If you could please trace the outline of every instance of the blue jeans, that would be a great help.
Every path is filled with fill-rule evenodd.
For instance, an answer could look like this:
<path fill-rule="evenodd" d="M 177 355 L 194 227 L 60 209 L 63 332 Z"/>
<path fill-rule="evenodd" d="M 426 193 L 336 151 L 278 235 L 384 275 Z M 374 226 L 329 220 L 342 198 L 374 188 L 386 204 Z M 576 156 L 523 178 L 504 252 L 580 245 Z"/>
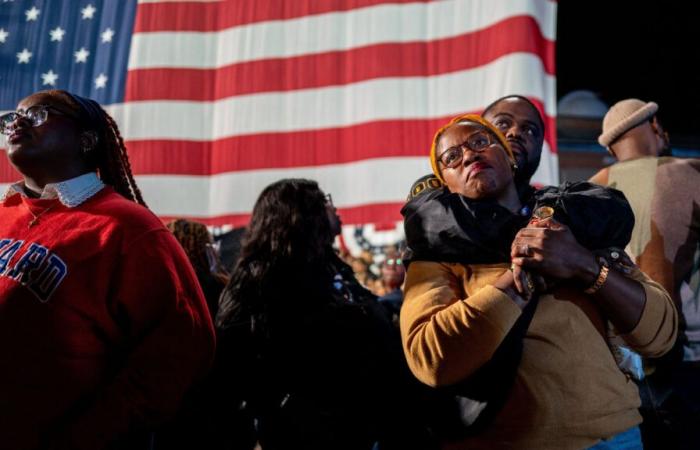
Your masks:
<path fill-rule="evenodd" d="M 591 447 L 587 450 L 643 450 L 643 446 L 639 427 L 635 426 L 608 439 L 606 439 Z"/>

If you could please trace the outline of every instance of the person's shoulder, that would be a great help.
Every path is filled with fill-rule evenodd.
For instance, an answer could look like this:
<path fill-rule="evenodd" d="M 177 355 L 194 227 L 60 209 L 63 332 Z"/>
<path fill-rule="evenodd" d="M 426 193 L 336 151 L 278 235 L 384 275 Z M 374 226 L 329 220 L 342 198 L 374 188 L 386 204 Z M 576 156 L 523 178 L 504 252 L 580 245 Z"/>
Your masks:
<path fill-rule="evenodd" d="M 591 183 L 603 186 L 605 186 L 608 184 L 609 174 L 610 170 L 609 167 L 605 167 L 592 176 L 588 181 Z"/>
<path fill-rule="evenodd" d="M 111 222 L 117 227 L 137 233 L 141 233 L 153 230 L 167 230 L 160 219 L 151 211 L 147 208 L 122 196 L 109 187 L 105 187 L 103 190 L 87 201 L 85 203 L 84 209 L 90 213 L 99 215 Z"/>
<path fill-rule="evenodd" d="M 398 288 L 380 297 L 376 300 L 381 303 L 382 302 L 394 303 L 398 302 L 400 303 L 403 299 L 403 293 L 400 288 Z"/>
<path fill-rule="evenodd" d="M 666 170 L 691 170 L 696 171 L 700 176 L 700 159 L 690 158 L 666 157 L 659 157 L 658 162 L 659 168 L 662 168 Z"/>
<path fill-rule="evenodd" d="M 473 269 L 481 266 L 481 264 L 471 264 L 469 265 L 458 262 L 451 262 L 432 260 L 416 260 L 411 262 L 407 269 L 406 278 L 419 279 L 429 279 L 435 276 L 452 276 L 462 274 Z"/>

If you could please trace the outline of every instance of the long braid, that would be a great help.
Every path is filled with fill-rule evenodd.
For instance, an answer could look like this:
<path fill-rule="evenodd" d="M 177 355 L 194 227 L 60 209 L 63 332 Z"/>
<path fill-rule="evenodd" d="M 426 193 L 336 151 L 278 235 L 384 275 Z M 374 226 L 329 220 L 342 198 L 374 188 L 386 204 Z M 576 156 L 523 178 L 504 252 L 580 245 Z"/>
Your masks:
<path fill-rule="evenodd" d="M 63 90 L 50 90 L 39 92 L 50 96 L 64 104 L 71 110 L 85 123 L 90 123 L 89 128 L 98 133 L 97 146 L 86 157 L 97 171 L 101 180 L 106 184 L 112 186 L 115 191 L 126 198 L 142 205 L 147 206 L 137 185 L 134 178 L 125 145 L 117 124 L 111 116 L 95 101 L 80 97 Z"/>
<path fill-rule="evenodd" d="M 147 206 L 133 176 L 130 163 L 124 142 L 117 125 L 113 118 L 103 110 L 108 126 L 106 141 L 107 165 L 99 168 L 101 174 L 105 169 L 110 173 L 110 177 L 114 183 L 113 186 L 116 191 L 128 198 L 142 205 Z"/>

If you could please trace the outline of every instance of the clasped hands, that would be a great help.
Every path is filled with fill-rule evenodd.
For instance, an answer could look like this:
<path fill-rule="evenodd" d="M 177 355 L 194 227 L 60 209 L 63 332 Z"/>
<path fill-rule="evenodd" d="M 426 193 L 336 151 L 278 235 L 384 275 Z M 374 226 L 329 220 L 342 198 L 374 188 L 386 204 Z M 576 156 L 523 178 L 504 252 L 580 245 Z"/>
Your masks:
<path fill-rule="evenodd" d="M 513 273 L 514 283 L 519 294 L 528 300 L 537 292 L 544 292 L 551 288 L 556 281 L 576 279 L 587 282 L 587 276 L 586 267 L 590 267 L 591 263 L 595 264 L 595 258 L 593 254 L 578 243 L 570 229 L 553 218 L 553 217 L 540 220 L 533 218 L 528 225 L 517 233 L 511 247 L 511 269 Z"/>

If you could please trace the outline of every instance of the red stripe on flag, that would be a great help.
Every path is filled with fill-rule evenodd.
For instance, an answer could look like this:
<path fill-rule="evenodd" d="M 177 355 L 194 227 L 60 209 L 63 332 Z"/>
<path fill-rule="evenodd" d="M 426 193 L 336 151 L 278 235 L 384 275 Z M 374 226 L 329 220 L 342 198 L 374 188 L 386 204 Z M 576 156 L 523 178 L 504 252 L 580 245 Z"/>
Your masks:
<path fill-rule="evenodd" d="M 375 78 L 429 76 L 476 68 L 512 53 L 532 53 L 540 57 L 548 74 L 555 74 L 554 43 L 543 36 L 537 22 L 527 15 L 504 20 L 480 31 L 449 38 L 427 42 L 395 43 L 380 44 L 343 51 L 338 51 L 294 57 L 253 61 L 231 65 L 217 69 L 136 69 L 129 72 L 124 101 L 138 101 L 163 99 L 174 100 L 211 101 L 238 95 L 275 91 L 282 91 L 348 84 Z M 530 36 L 530 39 L 513 39 L 512 36 Z"/>
<path fill-rule="evenodd" d="M 281 133 L 270 133 L 240 136 L 210 141 L 158 140 L 126 141 L 132 169 L 135 174 L 174 174 L 204 176 L 240 171 L 319 166 L 347 163 L 375 158 L 392 157 L 428 156 L 428 150 L 435 131 L 452 117 L 445 117 L 436 119 L 381 121 L 339 128 Z M 0 162 L 0 183 L 14 182 L 21 177 L 4 157 Z M 557 149 L 552 140 L 556 122 L 554 118 L 546 117 L 546 138 L 553 152 Z M 541 108 L 541 102 L 535 101 L 536 105 Z"/>
<path fill-rule="evenodd" d="M 313 15 L 345 11 L 383 4 L 429 3 L 436 0 L 327 0 L 321 1 L 309 0 L 305 1 L 301 0 L 256 0 L 254 4 L 244 1 L 235 1 L 204 3 L 200 2 L 156 3 L 139 4 L 134 27 L 134 33 L 148 32 L 177 31 L 211 32 L 242 25 L 260 22 L 293 19 Z"/>
<path fill-rule="evenodd" d="M 346 163 L 374 158 L 404 156 L 426 156 L 435 130 L 450 118 L 428 120 L 410 120 L 382 121 L 340 128 L 280 133 L 268 133 L 233 137 L 210 142 L 176 141 L 132 141 L 127 143 L 132 166 L 135 172 L 143 174 L 155 174 L 162 173 L 196 175 L 210 175 L 236 171 L 282 168 L 307 167 Z"/>
<path fill-rule="evenodd" d="M 403 202 L 371 204 L 356 207 L 344 208 L 338 208 L 338 213 L 344 225 L 357 224 L 376 223 L 389 225 L 390 223 L 392 230 L 395 226 L 395 222 L 402 220 L 400 213 Z M 250 214 L 234 214 L 210 217 L 192 217 L 158 216 L 165 222 L 179 218 L 186 218 L 200 222 L 210 226 L 231 225 L 235 227 L 239 227 L 246 226 L 250 219 Z"/>
<path fill-rule="evenodd" d="M 199 176 L 212 175 L 241 171 L 321 166 L 356 162 L 375 158 L 427 156 L 435 131 L 452 117 L 437 118 L 439 119 L 382 121 L 340 128 L 282 133 L 270 133 L 240 136 L 212 141 L 168 141 L 156 140 L 127 142 L 132 168 L 136 174 L 178 174 Z M 549 145 L 552 153 L 556 153 L 556 144 L 553 140 L 556 122 L 555 118 L 547 117 L 545 138 Z"/>

